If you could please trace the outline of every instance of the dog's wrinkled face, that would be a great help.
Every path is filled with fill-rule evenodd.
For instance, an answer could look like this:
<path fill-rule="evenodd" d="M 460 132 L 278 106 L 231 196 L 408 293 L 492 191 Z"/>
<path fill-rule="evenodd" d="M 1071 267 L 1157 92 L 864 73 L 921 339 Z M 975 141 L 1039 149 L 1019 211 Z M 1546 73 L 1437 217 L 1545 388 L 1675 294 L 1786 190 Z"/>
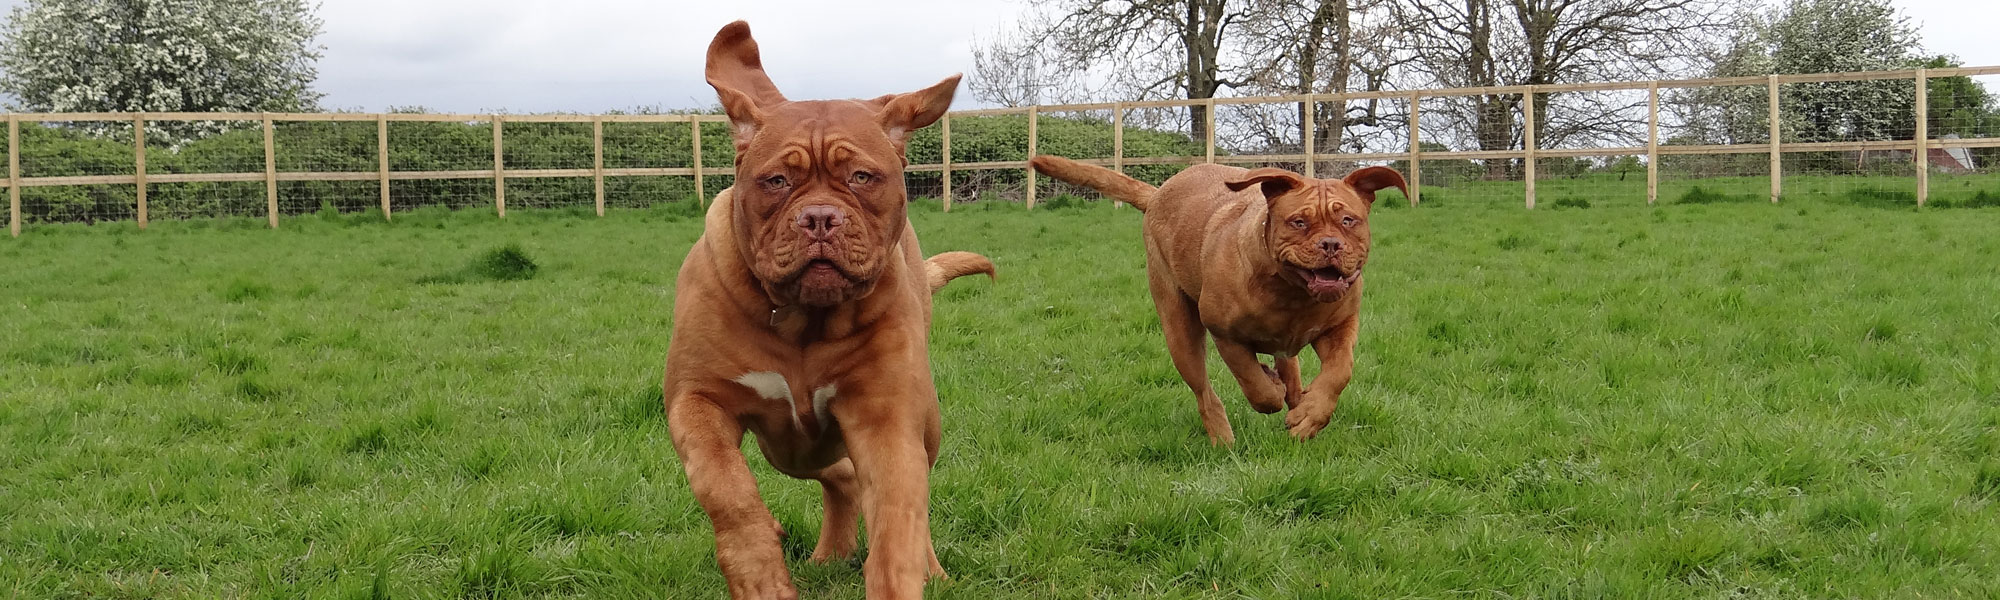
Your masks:
<path fill-rule="evenodd" d="M 762 70 L 757 48 L 745 23 L 737 22 L 722 29 L 709 48 L 707 75 L 731 121 L 736 147 L 736 181 L 733 187 L 735 234 L 744 258 L 769 295 L 779 303 L 826 307 L 862 298 L 870 292 L 897 255 L 896 246 L 907 228 L 904 144 L 909 133 L 937 121 L 948 108 L 959 79 L 956 75 L 922 91 L 865 100 L 789 101 L 780 94 Z"/>
<path fill-rule="evenodd" d="M 1292 172 L 1273 168 L 1260 168 L 1247 173 L 1244 178 L 1226 183 L 1232 191 L 1257 186 L 1266 198 L 1268 220 L 1265 226 L 1265 241 L 1279 268 L 1280 276 L 1322 303 L 1340 301 L 1359 282 L 1370 247 L 1369 216 L 1377 190 L 1393 187 L 1407 191 L 1402 175 L 1385 167 L 1371 167 L 1354 172 L 1341 180 L 1308 180 Z"/>

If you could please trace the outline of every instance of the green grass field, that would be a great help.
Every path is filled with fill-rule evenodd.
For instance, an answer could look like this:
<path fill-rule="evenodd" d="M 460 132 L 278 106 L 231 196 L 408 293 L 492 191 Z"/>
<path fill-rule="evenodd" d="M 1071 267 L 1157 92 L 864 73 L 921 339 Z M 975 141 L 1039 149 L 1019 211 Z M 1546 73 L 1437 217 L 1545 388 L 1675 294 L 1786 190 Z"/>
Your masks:
<path fill-rule="evenodd" d="M 1379 211 L 1356 377 L 1330 427 L 1308 444 L 1285 436 L 1281 417 L 1251 413 L 1216 360 L 1210 363 L 1240 440 L 1233 449 L 1210 448 L 1164 350 L 1145 288 L 1137 213 L 1098 205 L 1030 212 L 1005 204 L 912 215 L 929 252 L 969 249 L 995 258 L 1002 279 L 958 281 L 939 295 L 932 347 L 947 433 L 931 496 L 939 557 L 954 577 L 929 588 L 939 598 L 1832 597 L 1995 597 L 2000 582 L 2000 209 L 1886 210 L 1797 197 L 1778 207 L 1759 202 L 1540 210 L 1462 202 Z M 711 535 L 669 446 L 658 390 L 675 271 L 699 224 L 673 207 L 594 218 L 573 212 L 404 213 L 390 226 L 364 215 L 291 218 L 275 233 L 252 221 L 46 226 L 0 244 L 0 596 L 30 598 L 721 597 Z M 794 577 L 807 598 L 860 598 L 858 566 L 805 564 L 819 527 L 818 486 L 777 476 L 755 458 L 765 497 L 786 527 Z M 481 254 L 514 243 L 540 266 L 533 272 L 477 263 Z"/>

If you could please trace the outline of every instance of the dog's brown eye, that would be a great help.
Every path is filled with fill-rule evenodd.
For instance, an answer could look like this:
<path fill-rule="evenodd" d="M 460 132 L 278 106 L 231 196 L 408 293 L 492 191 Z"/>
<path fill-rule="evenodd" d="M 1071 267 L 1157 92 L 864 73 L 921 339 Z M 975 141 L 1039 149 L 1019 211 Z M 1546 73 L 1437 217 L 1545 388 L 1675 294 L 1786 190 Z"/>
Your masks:
<path fill-rule="evenodd" d="M 763 185 L 772 190 L 781 190 L 789 187 L 789 182 L 783 175 L 773 175 L 762 179 Z"/>
<path fill-rule="evenodd" d="M 1287 223 L 1295 229 L 1305 229 L 1308 224 L 1303 218 L 1293 218 Z"/>
<path fill-rule="evenodd" d="M 1347 216 L 1342 219 L 1343 226 L 1351 228 L 1358 224 L 1358 219 L 1352 216 Z"/>
<path fill-rule="evenodd" d="M 855 184 L 864 184 L 868 183 L 874 179 L 873 175 L 864 171 L 856 171 L 851 177 L 851 182 Z"/>

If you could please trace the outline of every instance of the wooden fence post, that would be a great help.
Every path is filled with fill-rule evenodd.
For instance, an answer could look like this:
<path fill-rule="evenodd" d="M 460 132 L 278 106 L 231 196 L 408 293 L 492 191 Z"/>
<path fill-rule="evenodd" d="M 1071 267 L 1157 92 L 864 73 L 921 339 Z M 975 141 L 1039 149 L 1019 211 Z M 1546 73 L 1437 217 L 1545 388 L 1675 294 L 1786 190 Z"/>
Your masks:
<path fill-rule="evenodd" d="M 1768 81 L 1768 111 L 1770 152 L 1769 157 L 1770 195 L 1772 203 L 1778 203 L 1782 192 L 1782 170 L 1780 104 L 1780 87 L 1777 75 L 1770 75 Z"/>
<path fill-rule="evenodd" d="M 1536 159 L 1538 144 L 1536 133 L 1535 106 L 1535 94 L 1536 86 L 1528 85 L 1524 94 L 1523 112 L 1524 120 L 1524 163 L 1525 207 L 1531 210 L 1536 207 Z"/>
<path fill-rule="evenodd" d="M 1315 145 L 1316 141 L 1316 123 L 1315 114 L 1317 101 L 1309 94 L 1302 106 L 1302 123 L 1303 149 L 1305 158 L 1304 175 L 1308 178 L 1314 178 L 1316 174 Z"/>
<path fill-rule="evenodd" d="M 503 117 L 494 113 L 491 117 L 492 123 L 493 153 L 493 175 L 495 190 L 495 199 L 496 215 L 500 218 L 506 217 L 505 202 L 505 174 L 503 140 Z"/>
<path fill-rule="evenodd" d="M 698 206 L 705 207 L 707 198 L 704 181 L 700 119 L 698 115 L 688 115 L 691 128 L 692 160 L 694 183 L 697 198 Z"/>
<path fill-rule="evenodd" d="M 1123 121 L 1125 109 L 1123 102 L 1114 102 L 1113 107 L 1113 154 L 1112 161 L 1114 171 L 1122 174 L 1124 170 L 1124 144 Z M 1123 203 L 1113 199 L 1113 209 L 1122 207 Z"/>
<path fill-rule="evenodd" d="M 1038 136 L 1037 130 L 1038 116 L 1038 106 L 1029 106 L 1028 111 L 1028 128 L 1027 155 L 1030 160 L 1037 154 Z M 1025 194 L 1026 208 L 1031 210 L 1036 205 L 1036 185 L 1037 179 L 1035 170 L 1030 166 L 1025 169 Z"/>
<path fill-rule="evenodd" d="M 1213 164 L 1216 150 L 1215 131 L 1216 114 L 1214 100 L 1210 98 L 1205 101 L 1205 130 L 1204 134 L 1205 142 L 1205 162 Z"/>
<path fill-rule="evenodd" d="M 594 197 L 595 207 L 597 216 L 603 217 L 605 212 L 604 170 L 603 143 L 603 120 L 601 114 L 592 117 L 593 135 L 593 163 Z"/>
<path fill-rule="evenodd" d="M 262 117 L 265 187 L 266 194 L 268 223 L 270 228 L 275 229 L 279 227 L 275 154 L 275 143 L 274 124 L 268 113 L 264 113 Z"/>
<path fill-rule="evenodd" d="M 10 230 L 13 237 L 19 237 L 22 225 L 20 193 L 21 180 L 19 162 L 19 147 L 20 143 L 18 115 L 10 112 L 7 117 L 8 127 L 8 166 L 10 218 Z"/>
<path fill-rule="evenodd" d="M 1659 99 L 1658 81 L 1653 81 L 1648 84 L 1649 96 L 1649 112 L 1647 154 L 1647 204 L 1652 205 L 1656 203 L 1658 195 L 1658 171 L 1660 155 L 1658 151 Z"/>
<path fill-rule="evenodd" d="M 134 114 L 135 138 L 134 144 L 135 154 L 136 213 L 139 228 L 143 230 L 148 227 L 148 193 L 145 138 L 145 122 L 144 113 Z"/>
<path fill-rule="evenodd" d="M 1930 146 L 1928 138 L 1928 97 L 1927 68 L 1918 68 L 1915 80 L 1915 158 L 1917 183 L 1916 200 L 1918 207 L 1923 207 L 1927 201 L 1929 186 L 1929 166 L 1928 151 Z"/>
<path fill-rule="evenodd" d="M 1410 194 L 1408 200 L 1411 207 L 1416 207 L 1420 201 L 1421 191 L 1422 173 L 1420 163 L 1421 152 L 1420 139 L 1420 108 L 1421 94 L 1412 94 L 1409 100 L 1410 106 L 1408 127 L 1409 131 L 1409 175 L 1407 179 Z"/>
<path fill-rule="evenodd" d="M 392 211 L 389 176 L 390 170 L 390 158 L 388 138 L 389 127 L 385 115 L 378 115 L 377 121 L 378 147 L 378 182 L 381 208 L 385 221 L 392 221 Z"/>
<path fill-rule="evenodd" d="M 952 204 L 951 150 L 951 139 L 950 116 L 948 112 L 941 120 L 941 155 L 940 160 L 942 167 L 941 175 L 942 183 L 942 209 L 945 213 L 950 211 Z"/>

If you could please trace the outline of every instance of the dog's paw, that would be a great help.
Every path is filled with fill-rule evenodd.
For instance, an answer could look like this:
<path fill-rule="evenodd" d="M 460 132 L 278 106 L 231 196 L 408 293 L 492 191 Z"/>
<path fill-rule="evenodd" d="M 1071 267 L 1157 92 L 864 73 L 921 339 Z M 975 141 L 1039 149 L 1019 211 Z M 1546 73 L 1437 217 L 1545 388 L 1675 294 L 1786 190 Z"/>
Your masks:
<path fill-rule="evenodd" d="M 1287 408 L 1287 387 L 1277 372 L 1268 365 L 1260 365 L 1268 378 L 1264 379 L 1238 379 L 1246 399 L 1253 409 L 1262 414 L 1272 414 Z"/>
<path fill-rule="evenodd" d="M 1289 432 L 1296 440 L 1303 441 L 1309 440 L 1316 436 L 1325 426 L 1327 422 L 1323 420 L 1318 421 L 1302 421 L 1287 428 Z"/>
<path fill-rule="evenodd" d="M 1235 439 L 1232 431 L 1226 429 L 1221 431 L 1210 431 L 1208 436 L 1212 446 L 1221 447 L 1226 447 L 1233 446 Z"/>
<path fill-rule="evenodd" d="M 942 580 L 949 579 L 949 575 L 944 569 L 939 561 L 934 548 L 929 557 L 930 563 L 928 573 L 928 577 L 933 580 Z"/>
<path fill-rule="evenodd" d="M 1285 393 L 1281 385 L 1277 384 L 1269 385 L 1251 385 L 1243 388 L 1247 401 L 1256 412 L 1263 414 L 1273 414 L 1285 409 L 1286 405 Z"/>
<path fill-rule="evenodd" d="M 777 574 L 764 573 L 758 576 L 747 576 L 740 579 L 731 577 L 728 585 L 731 599 L 786 600 L 797 600 L 799 596 L 789 577 L 780 570 Z"/>
<path fill-rule="evenodd" d="M 817 550 L 808 557 L 807 561 L 812 564 L 824 565 L 843 564 L 859 567 L 860 560 L 852 548 L 830 550 L 822 548 Z"/>
<path fill-rule="evenodd" d="M 1321 404 L 1302 402 L 1300 406 L 1293 409 L 1286 414 L 1286 425 L 1289 432 L 1294 438 L 1302 441 L 1310 439 L 1317 435 L 1330 421 L 1332 411 L 1330 407 L 1322 409 Z"/>

